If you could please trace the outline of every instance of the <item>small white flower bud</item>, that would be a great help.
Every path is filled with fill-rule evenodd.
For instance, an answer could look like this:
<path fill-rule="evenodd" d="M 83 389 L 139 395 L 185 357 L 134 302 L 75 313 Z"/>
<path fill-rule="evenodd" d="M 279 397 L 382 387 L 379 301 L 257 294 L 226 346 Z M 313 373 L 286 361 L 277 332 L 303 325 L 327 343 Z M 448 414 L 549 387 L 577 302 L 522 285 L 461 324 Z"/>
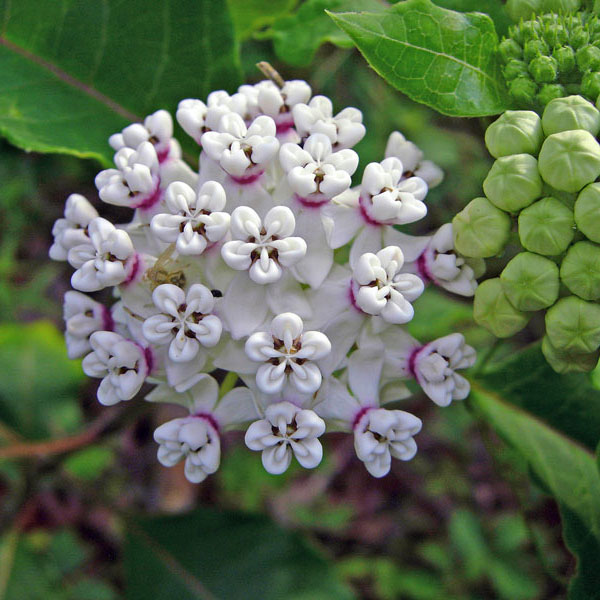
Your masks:
<path fill-rule="evenodd" d="M 436 340 L 416 350 L 409 361 L 409 368 L 426 394 L 439 406 L 448 406 L 452 400 L 462 400 L 468 396 L 470 389 L 470 384 L 465 378 L 458 374 L 455 370 L 467 368 L 473 365 L 475 361 L 475 350 L 466 344 L 463 334 L 454 333 Z"/>
<path fill-rule="evenodd" d="M 370 474 L 378 478 L 386 475 L 390 471 L 392 457 L 405 461 L 412 459 L 416 453 L 417 447 L 413 437 L 421 430 L 422 424 L 421 420 L 407 412 L 398 410 L 374 409 L 365 410 L 354 425 L 354 443 L 357 456 L 365 465 Z"/>
<path fill-rule="evenodd" d="M 197 416 L 193 415 L 188 417 L 175 419 L 161 425 L 154 431 L 154 439 L 159 444 L 158 455 L 159 462 L 167 467 L 172 467 L 184 458 L 185 464 L 184 470 L 186 478 L 193 483 L 200 483 L 209 475 L 217 471 L 220 463 L 220 438 L 212 420 L 202 415 Z"/>
<path fill-rule="evenodd" d="M 323 333 L 316 331 L 303 331 L 303 320 L 294 313 L 283 313 L 272 319 L 270 332 L 258 332 L 251 335 L 246 342 L 245 347 L 246 355 L 253 361 L 262 363 L 258 369 L 256 377 L 256 383 L 260 390 L 266 394 L 272 394 L 280 392 L 288 380 L 299 392 L 312 393 L 317 391 L 321 385 L 322 377 L 319 367 L 314 363 L 329 354 L 331 350 L 331 343 Z"/>
<path fill-rule="evenodd" d="M 119 402 L 132 399 L 140 389 L 151 368 L 144 350 L 135 343 L 114 332 L 98 331 L 91 335 L 90 342 L 93 351 L 84 358 L 82 364 L 83 370 L 89 377 L 102 378 L 97 394 L 99 402 L 105 405 L 112 405 Z"/>
<path fill-rule="evenodd" d="M 272 474 L 280 474 L 286 471 L 290 464 L 293 455 L 304 468 L 315 468 L 322 460 L 323 450 L 321 444 L 317 438 L 325 432 L 325 422 L 312 410 L 302 409 L 287 401 L 269 405 L 265 411 L 265 418 L 251 424 L 246 432 L 245 441 L 249 449 L 256 451 L 262 451 L 262 462 L 265 469 Z"/>
<path fill-rule="evenodd" d="M 98 216 L 97 211 L 84 196 L 77 194 L 71 194 L 66 201 L 64 214 L 65 218 L 58 219 L 55 223 L 53 227 L 52 233 L 54 237 L 54 242 L 49 251 L 50 259 L 63 261 L 67 259 L 68 253 L 70 249 L 76 246 L 89 243 L 89 237 L 86 231 L 87 227 L 92 220 Z"/>
<path fill-rule="evenodd" d="M 386 322 L 398 324 L 405 323 L 413 319 L 414 311 L 411 302 L 420 296 L 424 289 L 424 285 L 421 279 L 415 275 L 400 272 L 404 262 L 402 251 L 398 247 L 390 246 L 380 250 L 377 254 L 367 253 L 361 255 L 353 270 L 353 277 L 356 287 L 354 294 L 355 302 L 360 309 L 369 314 L 381 316 Z"/>
<path fill-rule="evenodd" d="M 229 214 L 222 211 L 226 203 L 225 191 L 221 185 L 214 181 L 207 181 L 202 186 L 197 194 L 187 183 L 179 182 L 174 182 L 166 189 L 165 202 L 170 214 L 164 213 L 153 216 L 151 223 L 151 229 L 153 234 L 162 241 L 176 244 L 176 250 L 183 255 L 197 255 L 202 254 L 209 244 L 217 242 L 224 238 L 228 231 L 230 220 Z"/>

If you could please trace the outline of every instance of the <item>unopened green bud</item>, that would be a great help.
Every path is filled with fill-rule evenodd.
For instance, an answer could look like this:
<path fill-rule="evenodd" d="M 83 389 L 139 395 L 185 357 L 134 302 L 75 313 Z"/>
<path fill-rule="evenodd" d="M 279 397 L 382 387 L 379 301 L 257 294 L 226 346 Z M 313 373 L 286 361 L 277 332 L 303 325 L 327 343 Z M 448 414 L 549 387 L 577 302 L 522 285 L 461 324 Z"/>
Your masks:
<path fill-rule="evenodd" d="M 510 302 L 516 308 L 523 311 L 536 311 L 550 306 L 557 301 L 559 289 L 559 270 L 555 263 L 544 257 L 528 252 L 522 252 L 515 256 L 506 266 L 500 276 L 503 291 Z"/>
<path fill-rule="evenodd" d="M 570 39 L 570 44 L 574 49 L 579 49 L 585 46 L 589 43 L 590 39 L 590 34 L 587 29 L 582 26 L 579 26 L 574 28 L 571 32 Z"/>
<path fill-rule="evenodd" d="M 566 91 L 568 95 L 580 95 L 581 88 L 581 84 L 576 82 L 577 83 L 568 83 L 564 86 Z"/>
<path fill-rule="evenodd" d="M 595 71 L 600 67 L 600 48 L 592 45 L 588 45 L 580 48 L 576 53 L 576 60 L 579 68 L 582 72 L 590 70 Z"/>
<path fill-rule="evenodd" d="M 538 102 L 542 106 L 546 106 L 550 102 L 555 99 L 560 98 L 566 95 L 566 91 L 564 87 L 560 84 L 553 83 L 555 84 L 544 84 L 541 88 L 537 95 Z"/>
<path fill-rule="evenodd" d="M 514 40 L 510 38 L 505 38 L 499 45 L 498 49 L 502 60 L 506 64 L 511 59 L 521 59 L 523 55 L 523 50 L 521 46 Z"/>
<path fill-rule="evenodd" d="M 586 46 L 590 43 L 590 32 L 584 27 L 580 26 L 574 27 L 569 38 L 570 43 L 571 41 L 571 46 L 577 50 Z"/>
<path fill-rule="evenodd" d="M 547 23 L 544 30 L 543 36 L 548 45 L 553 48 L 565 44 L 568 40 L 568 33 L 566 28 L 559 22 L 555 21 L 556 22 Z"/>
<path fill-rule="evenodd" d="M 579 230 L 589 239 L 600 244 L 600 184 L 596 183 L 592 183 L 584 188 L 577 197 L 574 208 L 574 214 L 575 222 Z"/>
<path fill-rule="evenodd" d="M 548 197 L 536 202 L 522 211 L 519 216 L 518 223 L 519 236 L 522 244 L 529 251 L 549 256 L 558 255 L 565 251 L 574 237 L 574 222 L 572 212 L 560 201 L 552 197 Z"/>
<path fill-rule="evenodd" d="M 563 13 L 573 13 L 579 10 L 581 4 L 580 0 L 542 0 L 540 9 L 542 13 L 553 13 L 558 14 Z"/>
<path fill-rule="evenodd" d="M 570 296 L 561 299 L 547 311 L 545 320 L 547 337 L 556 349 L 587 353 L 595 352 L 600 346 L 600 305 L 583 300 L 575 296 Z"/>
<path fill-rule="evenodd" d="M 529 40 L 524 44 L 523 49 L 523 56 L 526 61 L 531 61 L 538 57 L 547 55 L 549 52 L 549 48 L 545 41 L 541 39 L 534 38 Z"/>
<path fill-rule="evenodd" d="M 600 349 L 594 352 L 588 353 L 560 350 L 553 346 L 548 337 L 544 336 L 542 343 L 542 351 L 547 361 L 556 372 L 562 374 L 572 372 L 588 372 L 594 369 L 600 356 Z"/>
<path fill-rule="evenodd" d="M 509 92 L 514 101 L 523 106 L 528 106 L 532 105 L 537 91 L 537 84 L 532 80 L 525 77 L 518 77 L 510 82 L 509 87 Z"/>
<path fill-rule="evenodd" d="M 532 19 L 521 23 L 518 27 L 514 28 L 521 33 L 522 41 L 518 41 L 523 45 L 528 41 L 534 39 L 538 39 L 542 33 L 543 28 L 540 22 L 536 19 Z M 511 35 L 512 38 L 516 36 Z"/>
<path fill-rule="evenodd" d="M 507 81 L 511 81 L 521 77 L 529 78 L 528 66 L 524 61 L 517 59 L 509 59 L 503 70 L 504 76 Z"/>
<path fill-rule="evenodd" d="M 508 215 L 493 205 L 488 199 L 479 197 L 474 199 L 460 212 L 454 218 L 452 222 L 455 246 L 459 253 L 465 256 L 481 258 L 491 257 L 499 254 L 507 244 L 511 227 L 511 221 Z"/>
<path fill-rule="evenodd" d="M 501 282 L 499 278 L 494 278 L 485 281 L 478 286 L 474 298 L 473 315 L 476 322 L 485 327 L 497 337 L 502 338 L 512 336 L 526 326 L 531 315 L 515 308 L 509 301 L 503 291 Z"/>
<path fill-rule="evenodd" d="M 538 170 L 538 161 L 529 154 L 517 154 L 499 158 L 494 163 L 483 183 L 483 189 L 488 199 L 497 207 L 508 212 L 517 212 L 529 205 L 542 194 L 542 182 Z"/>
<path fill-rule="evenodd" d="M 553 52 L 553 55 L 557 62 L 559 71 L 562 74 L 567 74 L 573 71 L 575 67 L 575 53 L 572 47 L 568 46 L 557 47 Z"/>
<path fill-rule="evenodd" d="M 485 133 L 485 143 L 491 155 L 495 158 L 516 154 L 526 154 L 537 155 L 543 140 L 542 126 L 540 117 L 534 111 L 506 111 L 493 123 L 487 129 Z"/>
<path fill-rule="evenodd" d="M 574 294 L 585 300 L 595 300 L 600 298 L 600 246 L 588 241 L 580 241 L 569 248 L 569 250 L 563 260 L 560 269 L 560 277 L 565 286 Z"/>
<path fill-rule="evenodd" d="M 600 96 L 600 72 L 589 72 L 584 75 L 581 82 L 581 94 L 593 101 Z"/>
<path fill-rule="evenodd" d="M 545 83 L 552 83 L 557 78 L 558 72 L 557 60 L 550 56 L 539 56 L 530 61 L 529 67 L 529 71 L 536 82 L 540 84 Z"/>
<path fill-rule="evenodd" d="M 562 98 L 558 98 L 550 102 L 545 108 L 542 119 L 542 123 L 544 132 L 547 136 L 562 131 L 582 129 L 588 131 L 595 136 L 600 130 L 600 111 L 591 103 L 581 96 L 570 96 Z"/>
<path fill-rule="evenodd" d="M 571 130 L 553 134 L 546 138 L 540 151 L 539 158 L 539 171 L 543 179 L 551 186 L 559 190 L 569 192 L 576 192 L 596 179 L 600 173 L 600 146 L 592 134 L 583 130 Z"/>

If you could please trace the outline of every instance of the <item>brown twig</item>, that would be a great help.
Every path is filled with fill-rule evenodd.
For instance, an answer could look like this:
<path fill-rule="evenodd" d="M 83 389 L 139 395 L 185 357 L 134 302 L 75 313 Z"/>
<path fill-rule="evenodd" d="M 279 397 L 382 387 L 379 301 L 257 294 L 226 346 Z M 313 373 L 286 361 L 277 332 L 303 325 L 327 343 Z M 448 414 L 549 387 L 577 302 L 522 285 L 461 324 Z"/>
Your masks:
<path fill-rule="evenodd" d="M 267 61 L 262 61 L 256 64 L 257 68 L 269 79 L 275 83 L 279 88 L 283 88 L 285 84 L 285 80 L 281 76 Z"/>
<path fill-rule="evenodd" d="M 91 443 L 101 434 L 121 415 L 122 411 L 118 410 L 106 411 L 84 431 L 78 434 L 70 436 L 38 442 L 24 442 L 14 443 L 0 448 L 0 460 L 7 459 L 38 457 L 59 454 L 72 451 Z"/>

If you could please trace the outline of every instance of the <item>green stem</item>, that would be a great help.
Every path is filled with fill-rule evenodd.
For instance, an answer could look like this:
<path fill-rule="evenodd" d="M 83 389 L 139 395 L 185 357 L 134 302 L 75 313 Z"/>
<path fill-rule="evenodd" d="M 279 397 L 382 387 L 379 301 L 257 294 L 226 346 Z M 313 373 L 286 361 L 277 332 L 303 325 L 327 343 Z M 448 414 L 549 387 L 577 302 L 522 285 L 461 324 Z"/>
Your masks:
<path fill-rule="evenodd" d="M 227 394 L 227 393 L 233 389 L 237 381 L 238 377 L 237 373 L 233 372 L 228 372 L 223 381 L 220 387 L 219 398 L 221 398 Z"/>
<path fill-rule="evenodd" d="M 503 342 L 503 339 L 498 338 L 487 351 L 483 356 L 479 364 L 475 370 L 473 375 L 476 379 L 480 374 L 481 375 L 485 368 L 501 346 Z"/>

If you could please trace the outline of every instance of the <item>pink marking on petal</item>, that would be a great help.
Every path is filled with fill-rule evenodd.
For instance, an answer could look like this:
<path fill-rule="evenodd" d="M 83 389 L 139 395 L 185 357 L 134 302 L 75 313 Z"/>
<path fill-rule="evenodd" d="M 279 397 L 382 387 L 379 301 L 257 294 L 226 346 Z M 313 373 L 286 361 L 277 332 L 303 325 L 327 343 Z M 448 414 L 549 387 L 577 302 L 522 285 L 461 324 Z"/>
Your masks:
<path fill-rule="evenodd" d="M 194 417 L 203 419 L 208 422 L 209 425 L 214 429 L 216 433 L 219 433 L 220 428 L 218 423 L 214 416 L 210 413 L 202 412 L 198 412 L 191 415 Z"/>
<path fill-rule="evenodd" d="M 101 309 L 102 326 L 104 331 L 114 331 L 114 321 L 110 310 L 106 306 L 102 306 Z"/>
<path fill-rule="evenodd" d="M 153 192 L 145 196 L 140 196 L 141 199 L 135 204 L 131 204 L 131 208 L 144 210 L 148 210 L 154 206 L 162 200 L 163 191 L 160 187 L 160 181 L 157 181 L 156 187 Z"/>
<path fill-rule="evenodd" d="M 277 136 L 287 132 L 294 127 L 294 122 L 292 114 L 290 112 L 286 112 L 275 117 L 276 129 Z"/>
<path fill-rule="evenodd" d="M 147 371 L 146 376 L 150 375 L 155 366 L 155 362 L 154 355 L 152 350 L 149 346 L 144 348 L 143 349 L 144 357 L 146 361 Z"/>
<path fill-rule="evenodd" d="M 356 298 L 355 286 L 357 285 L 355 281 L 351 278 L 348 290 L 348 296 L 351 304 L 356 310 L 362 314 L 365 314 L 363 310 L 357 305 Z"/>
<path fill-rule="evenodd" d="M 435 279 L 432 274 L 429 268 L 428 264 L 431 258 L 432 251 L 427 247 L 417 259 L 417 270 L 419 275 L 424 281 L 424 283 L 434 282 L 435 284 Z"/>
<path fill-rule="evenodd" d="M 374 406 L 365 406 L 367 407 L 362 407 L 359 411 L 355 416 L 352 423 L 352 429 L 356 429 L 356 428 L 359 424 L 361 420 L 367 413 L 375 408 Z"/>
<path fill-rule="evenodd" d="M 230 175 L 230 178 L 236 183 L 240 185 L 246 185 L 251 184 L 257 181 L 263 174 L 264 170 L 259 171 L 251 172 L 246 175 L 242 176 L 236 176 Z"/>
<path fill-rule="evenodd" d="M 302 206 L 309 209 L 319 209 L 326 204 L 330 203 L 330 199 L 324 195 L 315 193 L 308 197 L 301 197 L 295 193 L 294 196 L 295 200 Z"/>
<path fill-rule="evenodd" d="M 421 358 L 424 353 L 430 353 L 431 349 L 430 348 L 431 344 L 425 344 L 424 346 L 420 346 L 413 349 L 408 359 L 407 364 L 408 371 L 412 377 L 419 381 L 419 378 L 416 369 L 416 365 L 417 361 Z"/>
<path fill-rule="evenodd" d="M 128 285 L 135 281 L 140 273 L 142 264 L 140 254 L 136 253 L 126 260 L 126 266 L 128 269 L 127 277 L 122 283 L 121 285 Z"/>
<path fill-rule="evenodd" d="M 364 221 L 368 224 L 374 226 L 380 227 L 385 224 L 371 217 L 368 213 L 367 200 L 361 195 L 359 198 L 359 207 L 360 213 Z"/>
<path fill-rule="evenodd" d="M 167 148 L 159 151 L 157 151 L 158 162 L 161 164 L 165 162 L 169 157 L 170 151 L 170 147 L 168 146 Z"/>

